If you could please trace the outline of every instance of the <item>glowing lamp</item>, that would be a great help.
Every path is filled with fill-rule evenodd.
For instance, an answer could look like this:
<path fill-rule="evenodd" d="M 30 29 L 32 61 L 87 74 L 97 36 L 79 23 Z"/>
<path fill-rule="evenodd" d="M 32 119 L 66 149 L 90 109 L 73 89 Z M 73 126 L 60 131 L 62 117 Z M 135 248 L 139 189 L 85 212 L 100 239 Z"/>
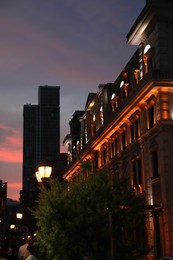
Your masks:
<path fill-rule="evenodd" d="M 22 219 L 23 215 L 23 214 L 18 212 L 19 213 L 16 213 L 17 220 L 18 219 Z"/>
<path fill-rule="evenodd" d="M 42 179 L 46 179 L 50 178 L 51 173 L 52 171 L 52 167 L 50 166 L 40 166 L 39 165 L 38 170 L 36 173 L 36 177 L 38 182 L 42 182 Z"/>
<path fill-rule="evenodd" d="M 10 226 L 10 229 L 14 229 L 15 227 L 14 223 L 13 225 L 12 223 Z"/>

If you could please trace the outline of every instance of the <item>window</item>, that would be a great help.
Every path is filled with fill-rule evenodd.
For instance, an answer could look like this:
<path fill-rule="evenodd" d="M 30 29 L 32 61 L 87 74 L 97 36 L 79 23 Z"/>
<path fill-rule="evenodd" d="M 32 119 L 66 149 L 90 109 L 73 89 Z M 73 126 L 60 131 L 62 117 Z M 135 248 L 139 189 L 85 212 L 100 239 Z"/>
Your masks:
<path fill-rule="evenodd" d="M 133 122 L 131 126 L 130 125 L 131 138 L 131 142 L 135 141 L 139 136 L 139 118 L 136 118 Z"/>
<path fill-rule="evenodd" d="M 118 144 L 119 146 L 119 141 L 117 137 L 114 142 L 115 142 L 115 154 L 116 156 L 119 152 L 119 148 Z"/>
<path fill-rule="evenodd" d="M 97 169 L 98 169 L 99 164 L 98 163 L 99 157 L 99 153 L 96 151 L 94 154 L 94 168 Z"/>
<path fill-rule="evenodd" d="M 155 151 L 152 151 L 151 155 L 152 163 L 152 172 L 153 178 L 157 178 L 159 176 L 158 169 L 158 153 L 155 149 Z"/>
<path fill-rule="evenodd" d="M 118 106 L 118 97 L 114 92 L 111 97 L 111 101 L 112 111 L 114 112 Z"/>
<path fill-rule="evenodd" d="M 103 164 L 104 166 L 106 163 L 106 156 L 107 152 L 105 148 L 102 152 Z"/>
<path fill-rule="evenodd" d="M 92 135 L 93 137 L 96 131 L 96 127 L 95 122 L 96 118 L 94 114 L 93 116 L 92 121 Z"/>
<path fill-rule="evenodd" d="M 111 142 L 111 157 L 112 159 L 115 155 L 115 141 Z"/>
<path fill-rule="evenodd" d="M 149 124 L 149 128 L 152 128 L 154 125 L 154 106 L 153 106 L 149 108 L 148 111 L 148 116 Z"/>
<path fill-rule="evenodd" d="M 123 151 L 126 147 L 126 132 L 125 130 L 122 134 L 122 149 Z"/>
<path fill-rule="evenodd" d="M 145 70 L 146 74 L 149 70 L 151 70 L 153 66 L 152 63 L 153 63 L 152 60 L 152 49 L 150 45 L 148 44 L 147 44 L 144 49 L 144 55 L 143 57 L 145 66 Z"/>
<path fill-rule="evenodd" d="M 103 107 L 101 105 L 100 110 L 100 117 L 101 123 L 103 126 Z"/>
<path fill-rule="evenodd" d="M 142 171 L 141 158 L 136 158 L 136 159 L 132 161 L 133 171 L 133 183 L 134 187 L 136 187 L 140 185 L 142 185 Z"/>

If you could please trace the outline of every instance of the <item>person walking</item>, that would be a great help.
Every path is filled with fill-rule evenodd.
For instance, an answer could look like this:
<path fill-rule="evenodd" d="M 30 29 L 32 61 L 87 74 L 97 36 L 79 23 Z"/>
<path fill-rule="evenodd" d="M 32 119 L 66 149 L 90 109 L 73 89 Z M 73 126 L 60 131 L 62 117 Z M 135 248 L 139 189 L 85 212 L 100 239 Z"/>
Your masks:
<path fill-rule="evenodd" d="M 29 250 L 28 252 L 27 248 L 31 243 L 31 238 L 27 238 L 24 245 L 20 246 L 18 252 L 18 259 L 23 260 L 27 258 L 29 254 Z"/>
<path fill-rule="evenodd" d="M 33 247 L 31 245 L 27 247 L 27 250 L 29 254 L 28 257 L 24 260 L 36 260 L 36 258 L 33 253 Z"/>

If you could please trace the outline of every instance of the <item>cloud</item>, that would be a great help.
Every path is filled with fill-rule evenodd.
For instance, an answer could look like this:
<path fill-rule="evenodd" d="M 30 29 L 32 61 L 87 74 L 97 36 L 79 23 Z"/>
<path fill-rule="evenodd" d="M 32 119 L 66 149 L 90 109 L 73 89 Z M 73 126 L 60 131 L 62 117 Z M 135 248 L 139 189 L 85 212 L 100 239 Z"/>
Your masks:
<path fill-rule="evenodd" d="M 12 128 L 6 125 L 0 125 L 0 161 L 3 162 L 22 162 L 22 142 L 21 133 L 18 129 Z"/>

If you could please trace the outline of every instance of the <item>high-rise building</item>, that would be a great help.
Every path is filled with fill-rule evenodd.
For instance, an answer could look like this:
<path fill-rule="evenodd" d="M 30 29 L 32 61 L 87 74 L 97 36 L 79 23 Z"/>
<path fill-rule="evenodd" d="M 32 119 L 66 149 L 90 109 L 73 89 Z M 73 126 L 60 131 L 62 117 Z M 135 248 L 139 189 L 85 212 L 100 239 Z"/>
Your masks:
<path fill-rule="evenodd" d="M 39 87 L 38 100 L 38 105 L 37 132 L 37 138 L 38 136 L 37 143 L 37 153 L 38 157 L 37 162 L 48 160 L 49 161 L 55 161 L 59 159 L 60 153 L 60 108 L 59 87 L 41 86 Z"/>
<path fill-rule="evenodd" d="M 21 192 L 21 199 L 22 207 L 25 212 L 25 217 L 28 228 L 28 233 L 33 226 L 33 220 L 29 211 L 28 208 L 32 208 L 37 195 L 38 190 L 38 186 L 37 181 L 35 176 L 36 168 L 40 163 L 51 163 L 52 165 L 56 165 L 56 162 L 60 160 L 60 86 L 39 86 L 38 91 L 38 105 L 34 105 L 28 104 L 24 105 L 23 116 L 23 188 Z M 56 177 L 56 173 L 54 173 L 54 177 Z"/>
<path fill-rule="evenodd" d="M 24 105 L 23 112 L 23 119 L 24 117 L 23 124 L 23 190 L 27 191 L 31 191 L 35 189 L 35 182 L 33 176 L 34 173 L 36 168 L 37 160 L 36 152 L 37 142 L 36 133 L 37 133 L 36 129 L 37 123 L 37 112 L 38 106 L 36 105 L 26 104 L 28 105 Z"/>
<path fill-rule="evenodd" d="M 60 87 L 52 86 L 39 86 L 38 93 L 38 105 L 34 105 L 28 104 L 24 105 L 24 109 L 23 116 L 24 117 L 23 124 L 23 190 L 29 191 L 34 190 L 34 179 L 33 177 L 35 173 L 37 165 L 42 162 L 48 162 L 53 163 L 60 159 L 60 102 L 59 93 Z"/>
<path fill-rule="evenodd" d="M 130 182 L 137 196 L 144 198 L 147 218 L 146 226 L 150 251 L 144 259 L 159 259 L 163 256 L 168 256 L 173 257 L 173 190 L 172 186 L 173 180 L 173 159 L 172 155 L 173 147 L 173 36 L 173 1 L 167 0 L 147 0 L 144 8 L 127 35 L 127 43 L 137 46 L 137 50 L 114 82 L 100 85 L 97 94 L 90 99 L 86 106 L 84 115 L 80 119 L 81 125 L 80 130 L 79 145 L 81 149 L 74 148 L 79 157 L 73 157 L 71 152 L 71 157 L 73 161 L 64 172 L 64 179 L 69 179 L 76 176 L 80 167 L 80 162 L 77 158 L 84 160 L 89 158 L 93 164 L 93 167 L 101 169 L 105 167 L 110 168 L 112 173 L 117 176 L 121 176 L 127 174 L 130 176 Z M 140 239 L 140 236 L 136 236 L 135 239 Z M 70 140 L 73 140 L 73 136 L 70 136 Z"/>

